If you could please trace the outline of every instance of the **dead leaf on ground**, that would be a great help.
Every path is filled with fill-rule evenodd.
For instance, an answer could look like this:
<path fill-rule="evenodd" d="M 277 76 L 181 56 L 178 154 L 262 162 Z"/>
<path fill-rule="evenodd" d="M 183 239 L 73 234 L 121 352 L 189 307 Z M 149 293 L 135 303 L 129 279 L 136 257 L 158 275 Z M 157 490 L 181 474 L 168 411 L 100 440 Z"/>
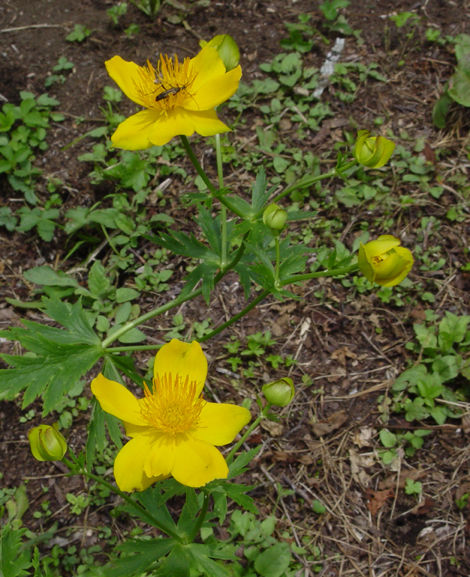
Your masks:
<path fill-rule="evenodd" d="M 352 441 L 356 445 L 360 448 L 366 447 L 371 445 L 371 439 L 376 435 L 376 430 L 370 427 L 366 427 L 355 431 Z"/>
<path fill-rule="evenodd" d="M 349 456 L 351 468 L 351 472 L 353 477 L 358 483 L 364 487 L 368 487 L 371 481 L 371 477 L 365 470 L 365 468 L 369 468 L 375 465 L 376 461 L 372 455 L 364 455 L 358 454 L 354 448 L 350 448 L 349 452 Z"/>
<path fill-rule="evenodd" d="M 380 490 L 384 490 L 388 488 L 394 488 L 398 486 L 398 488 L 405 488 L 407 479 L 414 481 L 416 481 L 426 475 L 427 471 L 420 469 L 411 469 L 413 470 L 401 471 L 398 483 L 397 482 L 397 475 L 395 474 L 388 477 L 383 481 L 380 482 L 378 486 Z"/>
<path fill-rule="evenodd" d="M 394 493 L 392 489 L 388 489 L 381 491 L 374 491 L 370 489 L 366 489 L 365 495 L 368 500 L 366 505 L 374 518 L 378 511 L 383 507 L 387 500 L 394 497 Z"/>
<path fill-rule="evenodd" d="M 348 416 L 345 410 L 341 410 L 335 412 L 326 419 L 315 423 L 310 422 L 311 428 L 313 433 L 318 437 L 324 436 L 338 429 L 348 420 Z"/>
<path fill-rule="evenodd" d="M 433 508 L 435 504 L 435 500 L 432 499 L 428 497 L 426 497 L 423 502 L 418 503 L 410 512 L 410 514 L 421 515 L 426 515 L 430 513 Z"/>
<path fill-rule="evenodd" d="M 470 482 L 463 482 L 457 489 L 455 495 L 455 499 L 458 500 L 462 498 L 465 494 L 470 494 Z"/>
<path fill-rule="evenodd" d="M 281 451 L 274 451 L 270 452 L 265 452 L 264 455 L 266 457 L 272 457 L 275 461 L 293 463 L 300 463 L 306 465 L 311 465 L 314 461 L 311 455 L 305 454 L 299 454 L 291 452 Z"/>
<path fill-rule="evenodd" d="M 271 436 L 276 437 L 278 437 L 282 435 L 284 428 L 282 424 L 267 420 L 263 420 L 261 423 L 261 427 L 265 430 L 269 432 Z"/>
<path fill-rule="evenodd" d="M 335 350 L 331 355 L 331 359 L 334 360 L 338 360 L 344 367 L 346 364 L 346 358 L 356 359 L 357 357 L 358 356 L 347 347 L 342 347 L 342 348 Z"/>

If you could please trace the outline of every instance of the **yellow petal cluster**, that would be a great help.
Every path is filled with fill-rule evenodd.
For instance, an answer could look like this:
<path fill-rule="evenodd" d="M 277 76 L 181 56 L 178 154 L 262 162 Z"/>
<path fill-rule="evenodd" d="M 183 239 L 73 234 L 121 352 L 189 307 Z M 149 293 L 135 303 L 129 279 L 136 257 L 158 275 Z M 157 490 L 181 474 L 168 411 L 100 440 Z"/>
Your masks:
<path fill-rule="evenodd" d="M 390 158 L 395 148 L 395 143 L 388 139 L 382 136 L 373 137 L 369 136 L 370 132 L 366 130 L 362 130 L 358 132 L 358 138 L 354 149 L 353 154 L 357 162 L 369 168 L 379 168 L 385 165 Z"/>
<path fill-rule="evenodd" d="M 358 265 L 360 270 L 370 282 L 375 282 L 380 285 L 386 287 L 394 286 L 400 283 L 407 275 L 413 266 L 414 260 L 411 252 L 407 249 L 399 246 L 401 241 L 391 235 L 382 235 L 377 240 L 366 243 L 365 245 L 361 243 L 358 254 Z"/>
<path fill-rule="evenodd" d="M 216 48 L 207 45 L 193 59 L 185 58 L 181 63 L 176 56 L 172 59 L 162 54 L 156 68 L 148 61 L 143 67 L 116 56 L 105 63 L 108 73 L 130 100 L 146 108 L 130 117 L 120 124 L 111 139 L 116 147 L 129 150 L 137 150 L 146 149 L 154 145 L 164 145 L 177 135 L 191 136 L 195 132 L 203 136 L 209 136 L 229 131 L 228 127 L 218 119 L 215 107 L 228 99 L 236 92 L 241 76 L 241 67 L 237 66 L 228 72 Z"/>
<path fill-rule="evenodd" d="M 174 339 L 159 350 L 155 359 L 152 391 L 145 387 L 143 398 L 138 399 L 123 385 L 107 379 L 101 374 L 92 382 L 91 389 L 103 409 L 122 420 L 127 434 L 132 439 L 119 451 L 114 464 L 114 474 L 118 487 L 124 491 L 143 491 L 156 481 L 172 476 L 182 484 L 192 487 L 200 487 L 215 479 L 227 477 L 228 469 L 225 459 L 216 447 L 229 444 L 252 417 L 247 409 L 235 405 L 212 403 L 203 399 L 202 392 L 207 373 L 207 360 L 199 344 L 195 341 L 189 344 Z"/>

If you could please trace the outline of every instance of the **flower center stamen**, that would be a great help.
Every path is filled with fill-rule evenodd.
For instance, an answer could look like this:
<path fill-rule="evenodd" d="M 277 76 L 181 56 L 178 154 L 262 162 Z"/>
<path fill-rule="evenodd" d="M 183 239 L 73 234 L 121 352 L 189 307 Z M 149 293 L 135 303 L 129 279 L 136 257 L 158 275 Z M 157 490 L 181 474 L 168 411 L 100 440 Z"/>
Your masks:
<path fill-rule="evenodd" d="M 197 383 L 186 378 L 185 382 L 177 373 L 173 378 L 171 373 L 166 373 L 161 379 L 159 375 L 153 380 L 153 392 L 151 392 L 145 383 L 144 390 L 145 396 L 141 405 L 141 414 L 150 426 L 164 433 L 174 434 L 183 432 L 196 425 L 202 409 L 206 403 L 201 396 L 197 397 Z"/>
<path fill-rule="evenodd" d="M 197 74 L 193 69 L 190 58 L 185 58 L 182 63 L 178 61 L 178 57 L 175 54 L 174 59 L 170 58 L 166 55 L 161 55 L 156 70 L 148 60 L 145 67 L 140 69 L 140 82 L 135 85 L 143 104 L 148 108 L 155 109 L 165 112 L 170 111 L 177 107 L 182 107 L 189 98 L 194 98 L 190 91 Z"/>

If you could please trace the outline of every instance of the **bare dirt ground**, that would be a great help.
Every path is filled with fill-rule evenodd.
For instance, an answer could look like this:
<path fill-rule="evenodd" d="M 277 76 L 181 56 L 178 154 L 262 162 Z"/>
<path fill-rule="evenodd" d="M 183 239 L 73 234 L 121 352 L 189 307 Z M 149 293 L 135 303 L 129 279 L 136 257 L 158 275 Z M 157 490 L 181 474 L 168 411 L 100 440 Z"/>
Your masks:
<path fill-rule="evenodd" d="M 320 575 L 377 577 L 466 576 L 470 575 L 470 508 L 458 509 L 454 501 L 470 487 L 470 427 L 464 417 L 438 425 L 433 421 L 408 424 L 402 417 L 392 416 L 386 427 L 393 431 L 425 428 L 432 430 L 421 449 L 392 470 L 377 457 L 378 433 L 384 427 L 378 402 L 401 372 L 416 360 L 405 345 L 414 339 L 412 323 L 424 321 L 424 309 L 469 315 L 470 272 L 461 269 L 468 261 L 469 214 L 464 211 L 462 219 L 451 223 L 444 216 L 457 200 L 449 184 L 438 201 L 422 194 L 413 182 L 392 190 L 393 196 L 414 195 L 419 200 L 409 205 L 395 203 L 393 212 L 385 216 L 362 205 L 349 208 L 339 206 L 319 214 L 326 219 L 335 219 L 341 229 L 340 240 L 351 247 L 361 221 L 369 219 L 377 233 L 390 233 L 405 238 L 410 249 L 416 242 L 429 249 L 420 227 L 423 217 L 435 217 L 442 227 L 429 243 L 439 243 L 448 259 L 441 271 L 421 270 L 419 259 L 409 279 L 421 283 L 436 297 L 432 305 L 411 297 L 401 306 L 380 301 L 373 292 L 355 295 L 337 282 L 322 279 L 296 288 L 300 301 L 267 302 L 208 346 L 210 387 L 220 400 L 240 401 L 246 396 L 253 397 L 263 382 L 284 373 L 262 365 L 251 379 L 234 380 L 223 361 L 228 356 L 223 346 L 233 335 L 243 341 L 248 333 L 270 330 L 277 341 L 270 352 L 293 356 L 298 361 L 288 372 L 298 385 L 296 400 L 287 410 L 281 427 L 257 431 L 252 442 L 265 444 L 246 481 L 259 486 L 252 494 L 264 515 L 271 512 L 277 497 L 275 482 L 295 492 L 278 507 L 279 533 L 287 530 L 296 542 L 320 547 Z M 17 2 L 0 2 L 0 95 L 4 101 L 20 104 L 19 91 L 44 92 L 44 82 L 62 55 L 75 64 L 65 84 L 55 84 L 48 92 L 58 99 L 66 121 L 52 125 L 40 169 L 64 181 L 62 212 L 79 205 L 90 206 L 112 191 L 112 183 L 93 187 L 88 176 L 91 166 L 76 159 L 92 146 L 87 138 L 64 150 L 65 146 L 101 123 L 102 87 L 112 84 L 102 63 L 115 55 L 141 63 L 160 52 L 196 54 L 199 38 L 210 39 L 214 34 L 230 33 L 240 45 L 245 83 L 265 77 L 258 67 L 282 51 L 278 41 L 287 36 L 285 22 L 296 22 L 299 14 L 311 13 L 314 23 L 323 20 L 317 2 L 287 0 L 190 3 L 182 23 L 172 25 L 168 18 L 182 11 L 167 5 L 153 23 L 131 5 L 116 29 L 105 12 L 113 3 L 99 0 L 24 0 Z M 468 179 L 468 110 L 454 106 L 446 131 L 438 131 L 432 125 L 432 107 L 456 63 L 451 47 L 427 42 L 424 32 L 428 26 L 440 30 L 443 36 L 470 32 L 470 5 L 464 0 L 390 1 L 352 2 L 343 12 L 352 30 L 361 30 L 362 44 L 348 35 L 342 60 L 374 63 L 389 82 L 362 81 L 352 102 L 339 102 L 328 86 L 322 97 L 344 123 L 325 121 L 317 133 L 311 130 L 300 140 L 288 124 L 280 134 L 306 152 L 322 155 L 343 139 L 343 128 L 371 128 L 379 115 L 404 144 L 423 139 L 425 159 L 434 165 L 436 182 L 446 184 L 453 174 Z M 109 506 L 91 508 L 78 516 L 71 513 L 64 494 L 83 491 L 83 480 L 65 477 L 56 465 L 34 463 L 26 441 L 27 429 L 41 421 L 39 405 L 32 419 L 20 424 L 19 420 L 26 412 L 18 402 L 0 402 L 0 456 L 3 489 L 15 488 L 26 479 L 30 508 L 22 520 L 34 532 L 58 522 L 57 536 L 77 546 L 107 545 L 94 528 L 108 526 L 120 534 L 129 529 L 126 519 L 110 517 Z M 22 317 L 42 321 L 41 313 L 14 308 L 2 300 L 6 297 L 28 300 L 34 287 L 23 280 L 22 271 L 46 263 L 54 266 L 68 253 L 60 230 L 48 244 L 33 233 L 10 233 L 0 228 L 0 328 L 19 324 Z M 191 322 L 210 317 L 216 323 L 245 307 L 243 293 L 228 280 L 220 285 L 208 311 L 202 301 L 189 302 L 182 312 Z M 191 226 L 191 209 L 179 207 L 178 197 L 190 187 L 175 179 L 165 192 L 171 200 L 166 212 L 186 227 Z M 247 110 L 245 124 L 232 135 L 237 144 L 247 146 L 256 129 L 258 109 Z M 412 35 L 409 28 L 396 28 L 388 15 L 411 10 L 421 18 Z M 83 447 L 86 419 L 80 416 L 66 435 L 75 449 Z M 17 208 L 18 195 L 0 175 L 0 205 Z M 93 33 L 83 44 L 64 41 L 74 24 L 86 24 Z M 319 41 L 306 57 L 310 65 L 320 68 L 330 47 Z M 423 491 L 419 497 L 404 492 L 406 478 L 422 481 Z M 47 496 L 53 516 L 45 521 L 32 516 Z M 164 303 L 169 293 L 160 293 L 152 303 L 142 300 L 142 310 Z M 141 26 L 140 33 L 129 39 L 122 32 L 133 21 Z M 309 506 L 317 498 L 328 511 L 319 517 Z M 0 352 L 13 354 L 14 344 L 0 341 Z M 79 253 L 62 266 L 66 271 L 79 262 Z M 393 219 L 387 231 L 380 229 L 385 217 Z M 130 113 L 133 104 L 122 102 L 122 114 Z M 226 120 L 233 121 L 236 113 L 225 108 Z M 305 575 L 313 574 L 313 563 L 305 563 Z M 240 182 L 249 182 L 253 175 L 240 173 Z M 315 232 L 327 239 L 333 235 L 319 229 Z M 152 336 L 159 340 L 162 333 L 158 326 Z M 300 385 L 305 374 L 311 386 Z M 203 142 L 196 150 L 205 154 Z M 331 41 L 339 34 L 328 33 Z"/>

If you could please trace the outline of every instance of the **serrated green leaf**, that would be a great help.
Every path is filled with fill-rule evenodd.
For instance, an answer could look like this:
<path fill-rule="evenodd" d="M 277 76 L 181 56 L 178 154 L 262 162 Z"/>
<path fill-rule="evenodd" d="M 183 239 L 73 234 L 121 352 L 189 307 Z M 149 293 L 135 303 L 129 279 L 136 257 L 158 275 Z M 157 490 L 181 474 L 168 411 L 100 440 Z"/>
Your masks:
<path fill-rule="evenodd" d="M 44 401 L 44 414 L 48 413 L 58 405 L 65 394 L 73 388 L 80 379 L 96 362 L 102 355 L 101 341 L 90 327 L 80 303 L 71 306 L 66 303 L 49 299 L 43 299 L 47 314 L 62 324 L 67 330 L 51 327 L 28 321 L 23 321 L 26 329 L 14 327 L 5 332 L 9 338 L 19 340 L 23 347 L 37 356 L 22 356 L 0 355 L 14 369 L 0 370 L 0 392 L 7 392 L 7 398 L 12 398 L 15 394 L 24 389 L 23 406 L 26 406 L 42 394 Z"/>
<path fill-rule="evenodd" d="M 7 523 L 1 531 L 0 540 L 0 575 L 3 577 L 23 577 L 29 574 L 25 571 L 31 566 L 30 556 L 29 551 L 22 548 L 22 537 L 27 529 L 14 529 Z"/>
<path fill-rule="evenodd" d="M 261 445 L 248 451 L 242 453 L 230 464 L 229 468 L 228 479 L 232 479 L 239 475 L 248 469 L 246 467 L 256 455 L 257 455 L 261 448 Z"/>
<path fill-rule="evenodd" d="M 219 557 L 217 554 L 219 552 L 208 547 L 197 543 L 192 543 L 186 547 L 193 560 L 195 561 L 196 567 L 204 577 L 230 577 L 231 573 L 223 566 L 213 561 L 209 556 L 210 555 L 219 558 L 227 559 L 233 557 L 221 552 Z"/>
<path fill-rule="evenodd" d="M 98 298 L 103 296 L 103 294 L 110 288 L 110 283 L 105 274 L 105 269 L 101 263 L 96 260 L 93 264 L 90 270 L 88 278 L 88 285 L 89 289 L 93 296 Z"/>
<path fill-rule="evenodd" d="M 173 539 L 152 539 L 148 540 L 138 539 L 129 539 L 117 547 L 124 555 L 119 559 L 112 562 L 110 567 L 104 570 L 104 577 L 119 577 L 139 575 L 145 573 L 146 569 L 153 564 L 159 559 L 170 552 L 176 543 Z"/>

